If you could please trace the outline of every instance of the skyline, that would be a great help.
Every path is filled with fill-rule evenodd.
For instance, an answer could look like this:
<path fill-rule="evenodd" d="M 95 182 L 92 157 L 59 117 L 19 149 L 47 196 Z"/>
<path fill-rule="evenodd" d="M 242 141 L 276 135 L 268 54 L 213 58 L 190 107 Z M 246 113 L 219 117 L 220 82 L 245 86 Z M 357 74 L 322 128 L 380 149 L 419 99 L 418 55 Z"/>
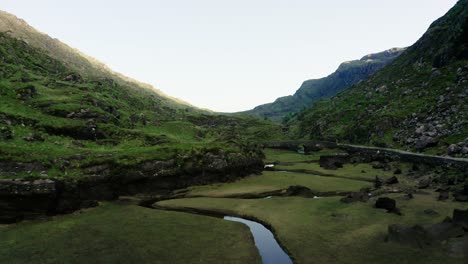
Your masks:
<path fill-rule="evenodd" d="M 138 0 L 130 3 L 123 1 L 103 1 L 96 3 L 86 0 L 72 7 L 62 1 L 47 0 L 40 3 L 18 0 L 4 3 L 2 9 L 23 19 L 37 29 L 103 62 L 116 71 L 133 78 L 153 85 L 168 95 L 179 98 L 199 107 L 224 112 L 248 110 L 255 106 L 273 101 L 278 97 L 293 94 L 304 80 L 324 77 L 331 73 L 344 61 L 358 59 L 367 54 L 379 52 L 390 48 L 410 46 L 419 39 L 433 21 L 447 12 L 457 1 L 414 1 L 407 3 L 401 0 L 382 3 L 375 3 L 369 0 L 362 0 L 341 4 L 341 8 L 336 8 L 337 0 L 326 3 L 302 1 L 266 1 L 226 3 L 205 0 L 194 3 L 180 0 L 171 2 Z"/>

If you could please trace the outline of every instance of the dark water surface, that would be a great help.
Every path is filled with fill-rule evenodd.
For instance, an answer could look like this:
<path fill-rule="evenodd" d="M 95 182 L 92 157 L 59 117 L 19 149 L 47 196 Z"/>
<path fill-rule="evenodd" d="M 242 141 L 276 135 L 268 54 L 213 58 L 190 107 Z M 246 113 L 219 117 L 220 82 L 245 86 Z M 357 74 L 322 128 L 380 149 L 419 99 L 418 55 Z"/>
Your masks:
<path fill-rule="evenodd" d="M 226 220 L 238 222 L 245 224 L 249 227 L 254 239 L 255 244 L 258 249 L 262 259 L 263 264 L 293 264 L 290 258 L 279 245 L 273 235 L 271 231 L 264 227 L 263 225 L 256 222 L 237 217 L 225 216 L 224 219 Z"/>

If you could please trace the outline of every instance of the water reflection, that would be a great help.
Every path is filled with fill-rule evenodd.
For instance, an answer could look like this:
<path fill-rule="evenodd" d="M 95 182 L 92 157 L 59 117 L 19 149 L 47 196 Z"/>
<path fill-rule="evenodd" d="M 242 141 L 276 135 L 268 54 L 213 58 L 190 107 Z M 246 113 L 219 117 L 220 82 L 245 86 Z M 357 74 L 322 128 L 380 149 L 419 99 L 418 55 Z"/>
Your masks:
<path fill-rule="evenodd" d="M 279 245 L 273 235 L 272 232 L 259 223 L 241 218 L 228 216 L 225 216 L 224 219 L 226 220 L 238 222 L 245 224 L 249 227 L 254 239 L 256 247 L 257 247 L 262 258 L 262 262 L 265 264 L 292 264 L 292 261 Z"/>

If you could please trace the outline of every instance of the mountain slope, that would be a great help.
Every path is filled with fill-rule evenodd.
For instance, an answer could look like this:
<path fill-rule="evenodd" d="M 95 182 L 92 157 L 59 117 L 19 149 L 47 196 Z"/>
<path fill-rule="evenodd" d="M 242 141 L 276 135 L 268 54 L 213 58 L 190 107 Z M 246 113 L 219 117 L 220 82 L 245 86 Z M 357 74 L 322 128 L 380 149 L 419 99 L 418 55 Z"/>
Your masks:
<path fill-rule="evenodd" d="M 61 62 L 68 68 L 85 77 L 104 78 L 110 78 L 122 85 L 126 86 L 130 89 L 136 90 L 136 92 L 142 93 L 150 95 L 153 94 L 163 99 L 160 103 L 165 104 L 171 107 L 191 107 L 189 104 L 179 99 L 168 96 L 150 85 L 135 80 L 113 71 L 104 64 L 93 58 L 63 43 L 57 39 L 52 38 L 32 27 L 23 20 L 9 13 L 0 10 L 0 32 L 6 32 L 13 37 L 24 41 L 33 47 L 39 49 L 51 57 Z"/>
<path fill-rule="evenodd" d="M 273 120 L 279 121 L 284 117 L 290 114 L 296 113 L 322 98 L 330 97 L 375 73 L 400 55 L 404 49 L 394 48 L 386 51 L 365 56 L 359 60 L 349 61 L 341 64 L 337 70 L 329 76 L 319 79 L 308 80 L 304 82 L 294 95 L 287 96 L 278 98 L 275 102 L 258 106 L 251 110 L 243 112 L 247 114 L 263 118 L 269 118 Z"/>
<path fill-rule="evenodd" d="M 221 153 L 225 157 L 237 153 L 228 162 L 234 162 L 250 155 L 260 155 L 255 149 L 250 147 L 250 142 L 271 137 L 280 137 L 280 128 L 274 124 L 253 118 L 243 117 L 232 117 L 199 111 L 176 103 L 149 90 L 123 82 L 113 77 L 80 74 L 73 68 L 50 56 L 41 49 L 33 47 L 23 40 L 12 37 L 10 33 L 0 33 L 0 178 L 27 178 L 34 177 L 47 178 L 76 179 L 95 174 L 108 174 L 112 176 L 122 176 L 118 168 L 133 166 L 132 173 L 146 174 L 140 171 L 142 162 L 157 162 L 165 160 L 197 158 L 202 159 L 206 153 Z M 95 171 L 88 169 L 97 166 L 105 167 L 107 172 Z M 179 164 L 175 163 L 171 165 L 180 168 Z M 195 167 L 206 163 L 197 163 Z"/>
<path fill-rule="evenodd" d="M 446 15 L 434 22 L 423 36 L 392 63 L 368 79 L 328 100 L 323 100 L 298 115 L 297 124 L 300 137 L 345 141 L 356 143 L 368 143 L 444 154 L 446 148 L 451 155 L 468 155 L 467 141 L 468 130 L 468 0 L 460 0 Z"/>

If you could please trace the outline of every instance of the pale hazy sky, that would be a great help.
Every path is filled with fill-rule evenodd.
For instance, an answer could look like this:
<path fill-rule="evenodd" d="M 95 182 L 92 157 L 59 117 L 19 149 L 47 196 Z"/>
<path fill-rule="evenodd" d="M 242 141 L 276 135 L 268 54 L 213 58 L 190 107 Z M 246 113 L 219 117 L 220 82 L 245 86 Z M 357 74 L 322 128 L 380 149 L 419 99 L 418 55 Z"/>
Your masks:
<path fill-rule="evenodd" d="M 426 30 L 432 21 L 443 15 L 455 4 L 456 0 L 254 0 L 126 0 L 82 0 L 78 1 L 56 0 L 0 0 L 0 9 L 13 13 L 38 29 L 102 61 L 115 70 L 138 80 L 149 83 L 168 94 L 185 100 L 197 106 L 219 111 L 235 111 L 246 110 L 260 104 L 269 102 L 280 96 L 291 94 L 307 79 L 323 77 L 334 71 L 341 62 L 357 58 L 393 47 L 400 47 L 412 45 Z"/>

